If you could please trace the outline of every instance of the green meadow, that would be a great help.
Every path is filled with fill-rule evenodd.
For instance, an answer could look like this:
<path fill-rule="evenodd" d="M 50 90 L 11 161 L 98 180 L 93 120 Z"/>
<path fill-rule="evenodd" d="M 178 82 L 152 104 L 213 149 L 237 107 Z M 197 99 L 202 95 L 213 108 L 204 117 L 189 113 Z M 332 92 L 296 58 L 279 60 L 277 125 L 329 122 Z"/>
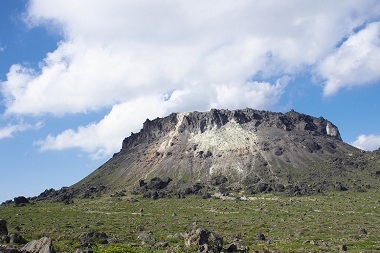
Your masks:
<path fill-rule="evenodd" d="M 190 196 L 181 199 L 169 198 L 154 200 L 135 196 L 113 197 L 105 196 L 88 199 L 74 199 L 74 203 L 67 205 L 56 202 L 42 201 L 19 207 L 8 205 L 0 206 L 0 218 L 7 221 L 9 233 L 18 233 L 29 241 L 46 236 L 53 238 L 54 248 L 59 252 L 73 252 L 81 246 L 78 237 L 90 231 L 99 231 L 107 234 L 109 244 L 95 246 L 93 251 L 106 253 L 117 252 L 165 252 L 171 248 L 175 252 L 190 252 L 194 249 L 182 247 L 184 243 L 181 233 L 189 231 L 195 222 L 200 226 L 223 237 L 225 245 L 240 237 L 241 245 L 249 247 L 250 251 L 289 252 L 337 252 L 345 245 L 349 252 L 380 252 L 380 191 L 372 189 L 365 192 L 354 192 L 350 191 L 329 193 L 323 195 L 292 197 L 270 194 L 256 195 L 250 200 L 240 200 L 202 199 L 197 196 Z M 165 245 L 163 249 L 147 248 L 137 237 L 143 231 L 150 231 L 155 244 Z M 265 241 L 257 238 L 257 233 L 265 234 Z"/>

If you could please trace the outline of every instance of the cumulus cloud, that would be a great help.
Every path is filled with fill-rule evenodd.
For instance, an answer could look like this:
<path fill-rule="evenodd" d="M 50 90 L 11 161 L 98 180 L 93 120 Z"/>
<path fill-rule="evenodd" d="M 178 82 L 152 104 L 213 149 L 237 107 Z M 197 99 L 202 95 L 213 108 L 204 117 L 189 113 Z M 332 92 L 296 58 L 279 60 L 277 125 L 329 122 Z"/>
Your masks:
<path fill-rule="evenodd" d="M 9 124 L 0 128 L 0 139 L 8 138 L 12 137 L 17 133 L 25 131 L 34 129 L 34 130 L 38 129 L 43 126 L 42 122 L 39 122 L 33 125 L 29 124 L 26 124 L 22 122 L 21 122 L 17 124 Z"/>
<path fill-rule="evenodd" d="M 259 109 L 270 109 L 277 104 L 293 75 L 304 69 L 309 69 L 328 55 L 339 41 L 351 33 L 354 29 L 378 14 L 380 10 L 380 3 L 375 0 L 356 1 L 352 0 L 335 2 L 327 1 L 306 1 L 296 0 L 281 2 L 272 0 L 266 1 L 241 0 L 237 1 L 217 0 L 174 1 L 170 0 L 151 1 L 101 0 L 83 0 L 68 2 L 57 0 L 31 0 L 26 21 L 32 26 L 44 25 L 61 31 L 64 39 L 59 43 L 56 50 L 49 53 L 41 62 L 38 70 L 19 64 L 12 65 L 7 75 L 7 79 L 1 83 L 1 92 L 5 99 L 6 115 L 41 115 L 48 114 L 61 116 L 74 113 L 84 113 L 112 108 L 109 113 L 100 121 L 64 131 L 60 134 L 35 142 L 43 150 L 53 149 L 58 150 L 75 147 L 80 148 L 96 157 L 110 154 L 120 147 L 120 141 L 132 130 L 136 131 L 146 118 L 162 116 L 174 111 L 207 110 L 211 108 L 235 108 L 251 107 Z M 323 72 L 321 66 L 321 75 L 328 79 L 328 73 Z"/>
<path fill-rule="evenodd" d="M 319 67 L 319 74 L 327 80 L 324 86 L 324 95 L 327 96 L 335 94 L 341 88 L 365 85 L 380 80 L 380 73 L 379 69 L 380 63 L 380 22 L 376 22 L 368 25 L 363 29 L 357 33 L 350 36 L 337 50 L 322 61 Z"/>
<path fill-rule="evenodd" d="M 77 130 L 69 129 L 56 136 L 49 135 L 46 139 L 37 141 L 36 140 L 35 145 L 39 146 L 41 151 L 48 150 L 61 150 L 69 148 L 79 148 L 91 154 L 93 159 L 102 158 L 111 154 L 119 149 L 121 145 L 121 141 L 132 131 L 138 131 L 141 127 L 141 123 L 148 117 L 154 117 L 162 114 L 161 108 L 159 105 L 162 99 L 157 96 L 145 96 L 147 97 L 137 98 L 132 101 L 113 106 L 111 112 L 107 115 L 98 123 L 92 123 L 86 126 L 80 126 Z"/>
<path fill-rule="evenodd" d="M 372 135 L 374 134 L 367 135 L 363 134 L 363 135 L 358 136 L 358 138 L 353 142 L 350 144 L 360 149 L 368 151 L 372 151 L 380 148 L 380 135 Z"/>
<path fill-rule="evenodd" d="M 152 119 L 160 116 L 164 116 L 172 112 L 178 111 L 201 110 L 205 110 L 213 107 L 218 108 L 220 107 L 234 109 L 242 107 L 236 103 L 235 95 L 242 98 L 241 103 L 243 105 L 255 108 L 265 108 L 277 102 L 287 83 L 288 78 L 278 79 L 275 85 L 268 83 L 247 83 L 244 87 L 231 85 L 227 87 L 221 86 L 208 87 L 206 91 L 201 89 L 201 87 L 184 90 L 177 90 L 173 93 L 160 96 L 146 95 L 121 104 L 114 105 L 109 114 L 104 117 L 99 123 L 92 123 L 86 126 L 80 126 L 77 130 L 69 129 L 56 136 L 50 135 L 44 139 L 36 141 L 34 144 L 38 146 L 41 151 L 50 150 L 61 150 L 69 148 L 79 148 L 86 152 L 90 153 L 93 159 L 103 158 L 108 156 L 119 149 L 121 145 L 121 141 L 132 132 L 136 132 L 140 130 L 144 121 L 148 118 Z M 210 101 L 205 99 L 210 92 L 216 94 L 215 99 Z"/>
<path fill-rule="evenodd" d="M 47 113 L 58 114 L 87 112 L 118 103 L 124 102 L 146 93 L 164 93 L 189 87 L 194 83 L 206 85 L 238 83 L 243 84 L 253 76 L 260 73 L 265 76 L 291 74 L 306 65 L 313 64 L 343 37 L 372 15 L 374 2 L 369 0 L 363 2 L 359 5 L 354 1 L 334 3 L 327 1 L 310 2 L 294 1 L 280 4 L 276 1 L 239 1 L 233 3 L 229 1 L 173 1 L 165 0 L 152 2 L 148 1 L 92 1 L 86 0 L 76 1 L 70 4 L 57 0 L 48 1 L 34 0 L 29 4 L 28 21 L 33 25 L 51 25 L 61 28 L 65 38 L 54 52 L 49 53 L 41 63 L 40 69 L 34 70 L 18 65 L 12 67 L 3 86 L 2 93 L 6 98 L 7 114 L 40 114 Z"/>

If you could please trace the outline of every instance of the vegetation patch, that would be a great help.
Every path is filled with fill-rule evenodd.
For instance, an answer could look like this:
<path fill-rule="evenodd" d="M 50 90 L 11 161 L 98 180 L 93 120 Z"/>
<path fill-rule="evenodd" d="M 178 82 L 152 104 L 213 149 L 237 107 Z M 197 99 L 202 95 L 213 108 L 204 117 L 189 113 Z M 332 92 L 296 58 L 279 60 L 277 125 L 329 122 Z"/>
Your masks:
<path fill-rule="evenodd" d="M 6 221 L 9 234 L 19 234 L 28 241 L 35 240 L 45 236 L 52 238 L 56 252 L 73 252 L 84 247 L 91 247 L 93 251 L 102 253 L 115 252 L 165 252 L 170 249 L 174 252 L 191 252 L 195 247 L 185 247 L 184 234 L 191 231 L 194 224 L 223 237 L 224 247 L 233 244 L 252 250 L 267 250 L 273 252 L 338 252 L 345 248 L 350 252 L 376 251 L 380 250 L 380 236 L 378 232 L 380 221 L 378 214 L 380 207 L 380 191 L 372 189 L 365 192 L 344 191 L 327 193 L 323 195 L 292 197 L 270 194 L 257 194 L 254 199 L 240 196 L 239 200 L 203 199 L 197 195 L 190 195 L 185 198 L 165 198 L 156 200 L 144 198 L 140 195 L 115 197 L 104 196 L 87 199 L 74 199 L 72 204 L 45 201 L 33 202 L 23 206 L 7 205 L 0 206 L 0 218 Z M 91 238 L 90 243 L 82 238 Z M 84 246 L 84 241 L 90 244 Z"/>

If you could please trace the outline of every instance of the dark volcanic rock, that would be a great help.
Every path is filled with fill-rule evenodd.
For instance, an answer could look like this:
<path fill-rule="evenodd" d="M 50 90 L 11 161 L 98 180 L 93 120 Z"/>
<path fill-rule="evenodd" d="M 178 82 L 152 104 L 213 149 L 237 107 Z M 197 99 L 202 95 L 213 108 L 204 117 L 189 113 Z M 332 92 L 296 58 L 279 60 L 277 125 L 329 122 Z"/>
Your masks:
<path fill-rule="evenodd" d="M 85 233 L 78 238 L 79 241 L 82 247 L 86 248 L 90 248 L 94 246 L 96 244 L 108 244 L 108 235 L 103 232 L 93 231 L 91 232 Z"/>
<path fill-rule="evenodd" d="M 0 219 L 0 236 L 4 235 L 8 235 L 7 223 L 6 220 Z"/>
<path fill-rule="evenodd" d="M 225 176 L 221 175 L 216 175 L 218 176 L 213 177 L 211 181 L 211 184 L 215 186 L 216 186 L 226 183 L 228 180 Z"/>
<path fill-rule="evenodd" d="M 16 233 L 13 233 L 8 236 L 9 238 L 9 242 L 7 243 L 16 244 L 25 244 L 27 242 L 26 239 L 25 239 L 20 235 Z"/>
<path fill-rule="evenodd" d="M 14 200 L 15 205 L 18 206 L 24 205 L 29 203 L 29 201 L 26 197 L 22 196 L 18 196 L 20 197 L 15 197 Z"/>
<path fill-rule="evenodd" d="M 256 239 L 260 240 L 265 241 L 266 239 L 265 235 L 261 233 L 257 233 L 259 234 L 256 234 L 255 238 L 256 236 Z"/>
<path fill-rule="evenodd" d="M 158 190 L 163 189 L 169 184 L 171 180 L 170 178 L 166 178 L 162 179 L 158 177 L 154 177 L 146 184 L 146 188 L 152 190 Z"/>

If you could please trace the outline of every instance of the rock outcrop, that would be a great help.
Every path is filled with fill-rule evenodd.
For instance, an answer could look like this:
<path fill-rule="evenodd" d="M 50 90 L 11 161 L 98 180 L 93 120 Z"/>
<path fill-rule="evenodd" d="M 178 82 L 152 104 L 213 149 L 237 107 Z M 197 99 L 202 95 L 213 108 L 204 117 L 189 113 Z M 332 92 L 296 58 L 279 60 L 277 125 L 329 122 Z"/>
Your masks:
<path fill-rule="evenodd" d="M 34 240 L 26 244 L 21 250 L 22 252 L 37 253 L 55 253 L 52 241 L 52 239 L 48 237 L 42 237 L 42 238 L 38 240 Z"/>
<path fill-rule="evenodd" d="M 343 142 L 338 129 L 333 123 L 321 117 L 318 118 L 292 111 L 285 113 L 277 113 L 250 109 L 238 110 L 213 110 L 207 112 L 173 113 L 166 117 L 146 121 L 139 133 L 133 133 L 123 141 L 121 150 L 107 162 L 91 174 L 70 188 L 72 191 L 83 195 L 90 189 L 102 189 L 100 193 L 121 191 L 138 186 L 151 190 L 152 198 L 160 197 L 160 190 L 170 185 L 193 185 L 197 183 L 203 186 L 207 184 L 222 188 L 226 185 L 233 185 L 238 189 L 242 187 L 253 193 L 274 191 L 287 192 L 296 195 L 327 190 L 334 190 L 338 181 L 346 190 L 351 187 L 346 181 L 347 174 L 366 166 L 361 151 Z M 172 181 L 165 181 L 168 177 Z"/>
<path fill-rule="evenodd" d="M 14 202 L 16 206 L 21 206 L 29 203 L 29 201 L 26 197 L 22 196 L 19 196 L 14 198 Z"/>

